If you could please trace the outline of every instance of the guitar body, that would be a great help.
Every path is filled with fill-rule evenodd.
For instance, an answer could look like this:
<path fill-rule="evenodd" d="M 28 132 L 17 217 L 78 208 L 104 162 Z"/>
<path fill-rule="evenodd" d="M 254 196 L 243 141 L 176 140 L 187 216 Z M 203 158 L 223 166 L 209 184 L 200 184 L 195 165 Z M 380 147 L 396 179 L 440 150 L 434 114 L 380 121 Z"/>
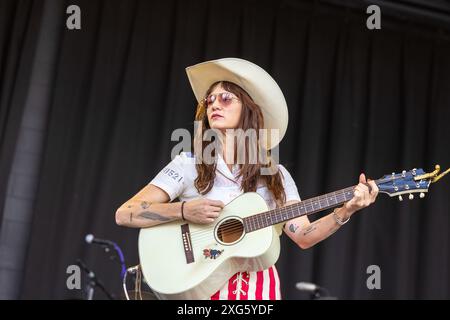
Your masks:
<path fill-rule="evenodd" d="M 249 192 L 239 196 L 229 203 L 223 208 L 219 217 L 214 223 L 207 225 L 194 224 L 183 221 L 176 221 L 141 230 L 139 237 L 139 255 L 144 277 L 146 281 L 160 299 L 207 299 L 216 292 L 237 272 L 264 270 L 275 264 L 279 256 L 280 250 L 279 235 L 274 227 L 269 227 L 245 234 L 241 219 L 269 210 L 265 201 L 257 192 Z"/>

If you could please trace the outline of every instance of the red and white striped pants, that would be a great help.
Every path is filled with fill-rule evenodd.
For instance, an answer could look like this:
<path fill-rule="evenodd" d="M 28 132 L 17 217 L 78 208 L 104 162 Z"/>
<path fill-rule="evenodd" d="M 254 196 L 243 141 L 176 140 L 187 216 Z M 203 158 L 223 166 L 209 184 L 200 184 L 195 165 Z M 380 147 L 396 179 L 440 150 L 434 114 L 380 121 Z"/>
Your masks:
<path fill-rule="evenodd" d="M 276 268 L 273 266 L 265 270 L 254 272 L 240 272 L 233 275 L 225 285 L 221 289 L 211 296 L 211 300 L 281 300 L 280 281 Z"/>

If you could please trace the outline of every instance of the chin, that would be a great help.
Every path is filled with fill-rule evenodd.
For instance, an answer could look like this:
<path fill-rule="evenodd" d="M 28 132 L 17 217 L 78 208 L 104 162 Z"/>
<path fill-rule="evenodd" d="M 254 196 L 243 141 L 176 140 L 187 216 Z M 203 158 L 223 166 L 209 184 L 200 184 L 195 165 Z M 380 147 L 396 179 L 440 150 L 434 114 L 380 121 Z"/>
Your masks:
<path fill-rule="evenodd" d="M 211 129 L 224 130 L 229 129 L 233 129 L 237 127 L 238 126 L 232 126 L 226 123 L 222 123 L 221 121 L 214 121 L 213 123 L 209 122 L 209 125 Z"/>
<path fill-rule="evenodd" d="M 209 123 L 210 128 L 213 129 L 226 129 L 228 126 L 225 125 L 220 123 L 214 122 L 213 123 Z"/>
<path fill-rule="evenodd" d="M 211 126 L 210 124 L 210 128 L 212 129 L 223 130 L 229 129 L 233 129 L 234 127 L 226 125 L 220 124 L 214 124 Z"/>

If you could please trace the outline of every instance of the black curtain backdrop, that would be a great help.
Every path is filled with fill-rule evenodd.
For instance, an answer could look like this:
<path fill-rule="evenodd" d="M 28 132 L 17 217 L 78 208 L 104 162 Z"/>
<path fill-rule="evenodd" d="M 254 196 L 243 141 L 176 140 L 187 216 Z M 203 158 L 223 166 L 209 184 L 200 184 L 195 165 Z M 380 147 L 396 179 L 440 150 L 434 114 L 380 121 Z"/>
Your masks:
<path fill-rule="evenodd" d="M 68 1 L 81 7 L 82 30 L 64 30 L 60 40 L 56 79 L 50 108 L 44 155 L 22 287 L 22 298 L 65 299 L 80 297 L 80 292 L 66 290 L 66 268 L 80 258 L 92 269 L 112 292 L 120 294 L 120 267 L 98 248 L 86 245 L 83 238 L 88 233 L 115 241 L 123 248 L 128 266 L 137 264 L 137 230 L 117 227 L 114 218 L 115 210 L 151 180 L 170 159 L 170 150 L 176 143 L 169 140 L 175 128 L 186 128 L 192 131 L 195 103 L 184 68 L 205 60 L 231 56 L 250 60 L 266 69 L 277 81 L 284 92 L 289 107 L 290 121 L 287 134 L 280 147 L 280 159 L 293 176 L 303 199 L 356 184 L 359 173 L 364 172 L 374 178 L 396 171 L 421 167 L 430 172 L 437 162 L 445 168 L 450 166 L 448 143 L 450 135 L 450 43 L 447 31 L 382 15 L 382 30 L 372 31 L 367 30 L 365 11 L 351 10 L 304 1 L 227 1 L 226 5 L 217 1 L 86 1 Z M 449 177 L 433 187 L 425 199 L 399 202 L 384 195 L 371 207 L 355 215 L 350 222 L 330 238 L 308 250 L 299 249 L 283 235 L 281 256 L 277 264 L 282 282 L 282 292 L 285 299 L 308 298 L 294 289 L 296 281 L 311 281 L 325 287 L 340 299 L 450 298 Z M 381 269 L 381 290 L 369 290 L 366 285 L 368 265 L 378 265 Z M 95 298 L 105 298 L 98 291 Z"/>
<path fill-rule="evenodd" d="M 0 228 L 2 223 L 3 210 L 7 188 L 8 177 L 10 172 L 22 117 L 26 95 L 29 85 L 36 44 L 36 36 L 35 32 L 41 22 L 42 6 L 42 1 L 32 1 L 21 0 L 17 1 L 0 1 Z"/>

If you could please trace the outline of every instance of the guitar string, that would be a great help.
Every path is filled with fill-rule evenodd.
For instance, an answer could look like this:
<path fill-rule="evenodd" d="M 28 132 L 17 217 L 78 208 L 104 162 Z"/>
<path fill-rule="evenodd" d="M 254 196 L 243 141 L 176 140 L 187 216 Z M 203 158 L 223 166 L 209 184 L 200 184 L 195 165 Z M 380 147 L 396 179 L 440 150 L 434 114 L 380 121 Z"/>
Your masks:
<path fill-rule="evenodd" d="M 227 224 L 223 227 L 220 230 L 224 232 L 232 232 L 237 231 L 244 228 L 245 221 L 243 224 L 241 221 L 235 220 Z M 195 231 L 191 233 L 191 238 L 198 238 L 205 234 L 209 234 L 210 230 L 215 229 L 217 225 L 213 227 L 207 229 L 211 229 L 207 230 Z M 253 221 L 247 221 L 247 225 L 251 224 L 256 227 L 257 226 L 259 227 L 263 222 L 264 218 L 258 216 L 257 218 L 253 218 Z M 283 215 L 288 215 L 295 214 L 296 210 L 294 208 L 290 208 L 286 210 L 282 210 L 285 211 L 279 214 Z M 266 214 L 267 220 L 269 219 L 273 222 L 274 217 Z M 309 210 L 308 205 L 303 206 Z M 311 205 L 311 209 L 314 209 L 313 205 Z"/>
<path fill-rule="evenodd" d="M 335 192 L 320 196 L 316 198 L 306 200 L 289 206 L 271 210 L 251 216 L 253 221 L 247 220 L 247 224 L 252 223 L 256 230 L 266 227 L 264 219 L 262 215 L 266 215 L 267 221 L 270 217 L 271 225 L 281 223 L 289 219 L 282 220 L 282 221 L 273 223 L 272 217 L 275 217 L 269 213 L 276 210 L 280 212 L 277 213 L 282 216 L 289 213 L 296 213 L 300 209 L 297 209 L 301 203 L 304 205 L 299 208 L 303 209 L 303 207 L 309 211 L 309 206 L 313 211 L 315 210 L 314 205 L 319 203 L 319 210 L 325 210 L 341 203 L 348 201 L 345 197 L 345 193 L 356 188 L 353 186 Z M 223 231 L 230 232 L 242 229 L 243 223 L 236 220 L 235 222 L 229 223 L 220 230 Z M 394 180 L 400 178 L 395 175 L 395 177 L 389 177 L 384 179 L 374 180 L 378 184 Z M 190 236 L 194 237 L 203 234 L 209 234 L 210 230 L 199 230 L 201 231 L 192 232 Z M 337 203 L 330 205 L 328 199 L 332 199 L 334 197 Z M 329 205 L 323 206 L 320 205 L 325 199 Z M 344 199 L 337 199 L 343 195 Z M 295 214 L 291 219 L 296 218 Z M 262 227 L 258 224 L 262 223 Z M 216 226 L 214 224 L 213 230 Z M 294 212 L 294 207 L 296 208 Z"/>
<path fill-rule="evenodd" d="M 214 240 L 216 236 L 214 231 L 215 227 L 211 228 L 208 228 L 208 230 L 203 230 L 203 234 L 197 234 L 193 236 L 191 236 L 191 240 L 194 241 L 199 241 L 206 240 L 210 241 Z M 232 227 L 228 228 L 224 228 L 223 231 L 227 233 L 239 232 L 242 233 L 249 233 L 249 232 L 245 232 L 245 227 L 243 227 L 243 224 L 240 223 L 236 225 L 236 224 Z M 250 232 L 252 231 L 256 231 L 263 228 L 273 225 L 278 223 L 273 223 L 269 225 L 262 225 L 264 226 L 256 225 L 254 224 L 252 229 Z"/>
<path fill-rule="evenodd" d="M 211 238 L 215 238 L 215 234 L 213 231 L 215 230 L 216 226 L 212 227 L 214 228 L 207 228 L 210 230 L 202 230 L 200 235 L 198 232 L 193 235 L 191 235 L 191 239 L 193 240 L 197 240 Z M 245 232 L 245 228 L 243 224 L 239 222 L 237 222 L 232 224 L 232 226 L 228 226 L 220 230 L 223 232 L 228 233 L 238 232 L 237 231 L 241 232 Z M 271 220 L 271 224 L 262 226 L 254 224 L 254 228 L 250 231 L 256 231 L 260 229 L 274 225 L 283 222 L 283 221 L 275 223 L 274 224 Z"/>
<path fill-rule="evenodd" d="M 319 204 L 320 210 L 325 210 L 341 203 L 348 201 L 345 197 L 345 193 L 355 188 L 355 185 L 338 191 L 311 199 L 306 200 L 289 206 L 267 211 L 253 216 L 253 221 L 247 221 L 247 226 L 251 223 L 254 229 L 250 231 L 254 231 L 292 219 L 296 217 L 295 215 L 298 211 L 299 204 L 302 203 L 305 205 L 301 207 L 302 210 L 304 206 L 309 212 L 309 207 L 314 210 L 314 205 Z M 229 232 L 241 231 L 245 229 L 244 224 L 240 221 L 235 220 L 235 222 L 229 223 L 220 231 Z M 274 215 L 270 215 L 270 212 L 275 210 L 279 211 L 279 216 L 282 216 L 287 214 L 294 213 L 294 217 L 288 219 L 284 216 L 284 220 L 277 222 L 273 222 Z M 209 238 L 211 230 L 203 230 L 191 233 L 192 238 L 200 239 L 202 234 L 206 234 Z M 392 181 L 393 177 L 388 177 L 388 178 L 376 180 L 375 183 L 379 184 L 382 183 Z M 329 201 L 326 199 L 333 199 L 327 197 L 332 196 L 340 203 L 329 205 Z M 268 221 L 270 218 L 270 225 L 266 225 L 262 215 L 265 214 Z M 323 200 L 327 200 L 328 206 L 320 206 Z M 337 198 L 343 196 L 344 200 Z M 395 176 L 394 180 L 401 177 Z M 213 229 L 217 226 L 215 226 L 208 229 Z"/>
<path fill-rule="evenodd" d="M 271 220 L 269 225 L 265 225 L 264 219 L 262 217 L 261 221 L 257 218 L 250 222 L 246 221 L 248 226 L 251 222 L 254 228 L 251 228 L 250 232 L 259 230 L 260 229 L 281 223 L 288 220 L 295 218 L 297 216 L 287 218 L 284 216 L 284 221 L 279 221 L 273 222 L 273 216 L 266 216 L 267 220 Z M 213 226 L 215 227 L 209 228 L 211 230 L 204 230 L 192 233 L 192 239 L 200 240 L 204 238 L 205 239 L 214 239 L 215 237 L 214 233 L 211 234 L 211 231 L 216 228 L 217 225 Z M 230 233 L 238 231 L 241 232 L 245 232 L 244 224 L 240 221 L 235 221 L 237 222 L 230 223 L 225 227 L 220 230 L 222 231 Z M 291 210 L 286 210 L 288 211 L 281 214 L 285 215 L 289 213 L 295 213 Z M 313 205 L 309 204 L 313 210 L 315 209 Z M 327 208 L 321 207 L 320 209 L 326 210 Z M 341 203 L 348 200 L 344 198 L 344 199 Z M 329 208 L 334 206 L 329 206 Z M 262 225 L 261 227 L 260 222 Z"/>
<path fill-rule="evenodd" d="M 242 229 L 245 223 L 252 224 L 256 227 L 258 225 L 263 224 L 265 219 L 261 216 L 259 220 L 259 215 L 255 215 L 257 216 L 252 216 L 254 221 L 248 221 L 243 223 L 239 220 L 235 220 L 229 223 L 224 222 L 225 226 L 221 228 L 221 231 L 227 232 L 231 232 L 236 231 Z M 298 211 L 293 208 L 288 209 L 278 213 L 280 216 L 284 216 L 294 214 Z M 209 230 L 201 230 L 199 231 L 195 231 L 191 233 L 192 237 L 198 236 L 211 231 Z M 272 223 L 274 218 L 275 220 L 275 216 L 265 213 L 266 215 L 266 219 L 268 220 L 270 219 Z M 315 209 L 313 205 L 308 205 L 302 206 L 309 210 L 308 206 L 311 206 L 311 209 Z M 208 229 L 214 229 L 217 225 L 214 226 Z M 274 224 L 281 223 L 282 221 L 274 223 Z"/>
<path fill-rule="evenodd" d="M 300 206 L 301 210 L 304 207 L 309 211 L 311 206 L 312 211 L 315 211 L 314 205 L 319 204 L 319 210 L 322 211 L 349 200 L 345 198 L 347 192 L 353 190 L 356 186 L 352 186 L 335 192 L 320 196 L 316 198 L 310 199 L 284 207 L 267 211 L 259 214 L 254 215 L 253 221 L 247 221 L 247 225 L 251 223 L 258 229 L 266 227 L 265 220 L 271 219 L 271 225 L 281 223 L 287 220 L 292 219 L 296 217 L 296 215 L 288 218 L 284 217 L 284 220 L 280 221 L 273 222 L 274 215 L 270 215 L 270 212 L 277 211 L 279 216 L 285 215 L 289 213 L 297 213 L 294 211 L 299 211 L 298 207 L 301 203 L 305 206 Z M 228 223 L 227 226 L 220 229 L 223 231 L 236 231 L 242 229 L 243 222 L 239 221 L 235 221 L 237 222 Z M 392 180 L 392 178 L 382 179 L 376 180 L 376 183 L 379 183 Z M 328 199 L 332 199 L 334 197 L 337 203 L 330 205 Z M 202 231 L 193 232 L 191 235 L 197 234 L 201 234 L 203 232 L 208 233 L 209 231 L 202 230 Z M 325 199 L 329 205 L 323 206 L 320 205 Z M 337 199 L 343 196 L 345 199 Z M 261 215 L 266 215 L 265 219 Z M 258 224 L 262 223 L 262 227 Z"/>
<path fill-rule="evenodd" d="M 266 214 L 265 220 L 261 215 L 261 219 L 257 218 L 252 221 L 247 220 L 246 224 L 256 228 L 253 231 L 272 225 L 281 223 L 288 220 L 292 219 L 300 215 L 295 215 L 298 213 L 298 209 L 294 208 L 289 208 L 289 206 L 282 209 L 286 209 L 277 215 L 285 218 L 281 221 L 272 220 L 277 219 L 276 216 Z M 243 223 L 240 221 L 236 220 L 233 222 L 229 223 L 224 227 L 221 228 L 221 231 L 226 232 L 232 232 L 242 230 L 245 222 Z M 211 229 L 215 229 L 217 224 L 208 230 L 195 231 L 191 233 L 191 238 L 198 238 L 202 236 L 202 234 L 209 234 L 211 231 Z M 313 204 L 306 204 L 305 206 L 301 206 L 307 209 L 307 211 L 312 211 L 316 209 Z M 325 210 L 333 206 L 328 206 L 326 207 L 319 208 Z M 293 217 L 287 217 L 285 216 L 293 214 Z M 266 226 L 267 220 L 271 223 Z M 344 196 L 344 201 L 346 200 Z"/>
<path fill-rule="evenodd" d="M 348 201 L 345 197 L 345 193 L 355 188 L 357 186 L 353 186 L 335 192 L 320 196 L 316 198 L 306 200 L 289 206 L 276 209 L 277 210 L 282 211 L 282 209 L 286 209 L 292 206 L 297 205 L 304 202 L 305 206 L 311 206 L 313 210 L 315 209 L 312 202 L 315 204 L 320 203 L 325 200 L 327 200 L 329 206 L 320 206 L 319 210 L 320 209 L 327 210 L 325 209 L 330 208 L 343 202 Z M 330 195 L 331 200 L 333 196 L 337 201 L 337 197 L 344 196 L 344 201 L 340 200 L 336 204 L 330 205 L 327 199 Z M 221 229 L 226 231 L 226 230 L 235 226 L 240 226 L 243 224 L 239 221 L 236 222 L 229 224 L 225 228 Z M 387 177 L 389 178 L 374 180 L 378 184 L 394 180 L 392 177 Z M 274 211 L 274 210 L 270 210 L 253 216 L 257 220 L 252 222 L 259 223 L 260 222 L 256 216 L 269 213 L 269 217 L 271 218 L 270 211 Z M 207 232 L 209 231 L 200 231 L 194 232 L 190 235 L 197 233 Z M 394 179 L 398 179 L 397 175 L 401 174 L 397 174 Z M 275 223 L 276 224 L 284 221 L 280 221 Z M 263 224 L 264 222 L 261 220 Z"/>
<path fill-rule="evenodd" d="M 266 222 L 265 220 L 270 220 L 273 224 L 277 224 L 296 217 L 295 213 L 305 208 L 307 212 L 318 208 L 313 207 L 319 203 L 319 209 L 325 210 L 341 203 L 347 200 L 344 194 L 354 187 L 350 187 L 343 190 L 338 194 L 332 196 L 334 197 L 327 198 L 331 195 L 325 195 L 320 198 L 307 200 L 284 207 L 267 211 L 253 216 L 252 221 L 247 220 L 247 224 L 253 224 L 256 228 L 257 224 L 259 227 L 261 223 L 263 227 Z M 220 230 L 229 232 L 234 229 L 236 230 L 240 229 L 243 224 L 241 221 L 235 220 L 235 222 L 228 223 L 228 224 Z M 277 215 L 282 217 L 287 215 L 294 213 L 294 217 L 290 217 L 285 220 L 273 223 L 273 219 L 277 217 L 269 213 L 278 211 Z M 206 230 L 201 230 L 199 231 L 195 231 L 191 233 L 191 236 L 197 235 L 210 232 Z M 338 202 L 331 205 L 327 199 L 331 199 L 334 198 Z M 326 200 L 329 205 L 322 206 L 321 207 L 321 203 Z"/>

